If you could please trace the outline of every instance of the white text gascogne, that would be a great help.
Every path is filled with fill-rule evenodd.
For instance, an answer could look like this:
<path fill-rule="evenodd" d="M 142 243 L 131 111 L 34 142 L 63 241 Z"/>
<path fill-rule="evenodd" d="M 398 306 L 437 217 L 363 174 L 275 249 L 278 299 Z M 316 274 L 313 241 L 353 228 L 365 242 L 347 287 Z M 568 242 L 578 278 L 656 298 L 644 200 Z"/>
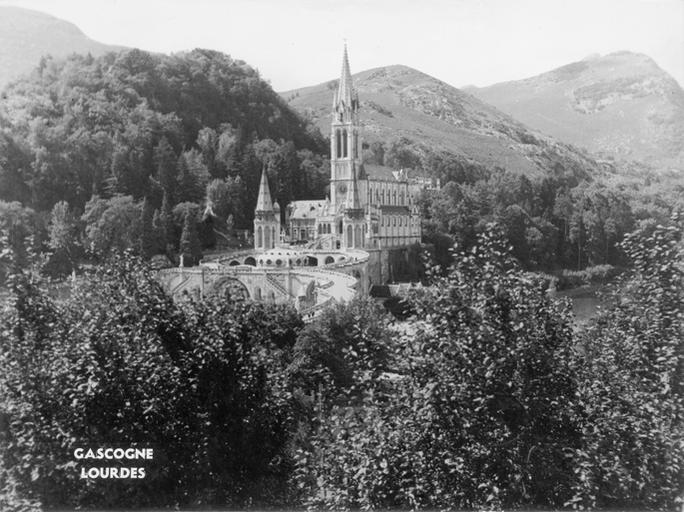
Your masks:
<path fill-rule="evenodd" d="M 153 459 L 153 448 L 102 448 L 92 449 L 76 448 L 74 451 L 74 457 L 79 460 L 84 459 L 94 459 L 99 460 L 103 459 L 110 460 L 136 460 L 140 459 L 149 460 Z"/>

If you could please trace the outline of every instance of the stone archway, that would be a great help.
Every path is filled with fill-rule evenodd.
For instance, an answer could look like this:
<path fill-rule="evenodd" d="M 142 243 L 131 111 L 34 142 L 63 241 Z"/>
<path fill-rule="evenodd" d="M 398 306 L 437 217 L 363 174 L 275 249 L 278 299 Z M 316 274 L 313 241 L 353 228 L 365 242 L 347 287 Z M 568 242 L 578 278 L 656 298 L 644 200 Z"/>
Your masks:
<path fill-rule="evenodd" d="M 250 298 L 249 290 L 242 282 L 237 279 L 230 277 L 223 277 L 216 280 L 210 290 L 209 295 L 236 300 L 245 300 Z"/>

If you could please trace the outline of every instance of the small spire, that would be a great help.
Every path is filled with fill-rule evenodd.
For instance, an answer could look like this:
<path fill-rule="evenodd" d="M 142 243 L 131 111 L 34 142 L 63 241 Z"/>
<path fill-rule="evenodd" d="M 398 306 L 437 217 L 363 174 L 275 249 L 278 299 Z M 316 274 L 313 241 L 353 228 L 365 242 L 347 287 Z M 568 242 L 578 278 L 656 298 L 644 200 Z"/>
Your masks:
<path fill-rule="evenodd" d="M 266 168 L 264 165 L 262 172 L 256 208 L 255 211 L 260 212 L 273 212 L 273 203 L 271 199 L 270 191 L 267 176 Z"/>

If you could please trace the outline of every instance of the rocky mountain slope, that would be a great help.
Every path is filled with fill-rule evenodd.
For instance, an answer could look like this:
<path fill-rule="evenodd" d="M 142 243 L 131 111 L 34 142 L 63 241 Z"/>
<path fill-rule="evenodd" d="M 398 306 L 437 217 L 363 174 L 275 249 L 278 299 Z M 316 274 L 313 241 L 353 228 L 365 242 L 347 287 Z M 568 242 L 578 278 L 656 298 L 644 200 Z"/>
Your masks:
<path fill-rule="evenodd" d="M 468 88 L 469 92 L 531 127 L 570 143 L 583 147 L 601 156 L 646 162 L 660 167 L 684 169 L 684 91 L 674 78 L 658 67 L 652 59 L 645 55 L 628 52 L 619 52 L 603 56 L 593 56 L 540 75 L 522 80 L 502 83 L 483 88 Z"/>
<path fill-rule="evenodd" d="M 75 25 L 44 13 L 11 6 L 0 6 L 0 89 L 16 78 L 31 71 L 39 62 L 41 57 L 48 54 L 54 57 L 64 57 L 73 53 L 90 53 L 95 56 L 122 48 L 107 45 L 91 40 Z"/>
<path fill-rule="evenodd" d="M 473 96 L 419 71 L 405 66 L 396 65 L 364 71 L 353 76 L 354 84 L 358 90 L 362 109 L 361 117 L 365 142 L 386 141 L 400 137 L 409 139 L 427 151 L 448 152 L 467 163 L 492 169 L 501 168 L 534 176 L 546 173 L 560 165 L 583 173 L 596 171 L 600 166 L 586 153 L 526 127 L 519 122 Z M 332 96 L 338 81 L 334 80 L 319 85 L 281 93 L 290 105 L 315 121 L 325 135 L 329 132 Z"/>

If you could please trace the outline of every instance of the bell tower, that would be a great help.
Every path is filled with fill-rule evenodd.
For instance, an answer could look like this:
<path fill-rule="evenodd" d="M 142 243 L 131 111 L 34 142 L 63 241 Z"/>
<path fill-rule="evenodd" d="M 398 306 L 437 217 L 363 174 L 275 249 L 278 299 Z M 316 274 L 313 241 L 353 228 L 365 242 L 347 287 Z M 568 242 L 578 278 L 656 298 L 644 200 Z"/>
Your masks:
<path fill-rule="evenodd" d="M 331 204 L 333 211 L 337 211 L 346 204 L 349 191 L 355 178 L 355 169 L 360 168 L 362 162 L 360 128 L 358 117 L 359 103 L 357 91 L 353 88 L 346 44 L 345 43 L 340 80 L 333 100 L 332 111 L 331 136 L 331 168 L 330 191 Z"/>

